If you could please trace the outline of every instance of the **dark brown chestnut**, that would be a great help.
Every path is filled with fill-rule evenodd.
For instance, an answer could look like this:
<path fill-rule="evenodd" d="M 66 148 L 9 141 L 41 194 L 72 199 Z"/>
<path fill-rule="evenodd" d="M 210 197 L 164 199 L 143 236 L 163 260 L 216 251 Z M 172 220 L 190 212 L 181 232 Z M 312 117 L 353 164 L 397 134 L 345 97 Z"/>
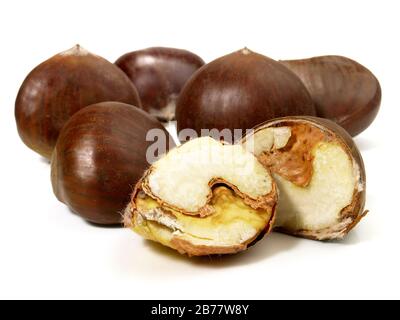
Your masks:
<path fill-rule="evenodd" d="M 154 118 L 142 110 L 130 105 L 116 102 L 105 102 L 88 106 L 72 116 L 61 132 L 53 154 L 52 161 L 51 175 L 53 190 L 57 198 L 64 203 L 74 212 L 89 221 L 99 224 L 121 224 L 121 213 L 128 202 L 133 188 L 149 165 L 146 155 L 149 146 L 154 144 L 145 137 L 151 129 L 155 129 L 169 139 L 169 146 L 173 146 L 173 143 L 164 127 Z"/>
<path fill-rule="evenodd" d="M 197 55 L 189 51 L 175 48 L 156 47 L 140 50 L 128 53 L 122 56 L 116 61 L 116 65 L 122 69 L 127 74 L 138 90 L 141 100 L 143 109 L 153 115 L 162 121 L 166 121 L 174 119 L 176 102 L 178 96 L 183 86 L 193 73 L 199 68 L 204 65 L 204 61 Z"/>
<path fill-rule="evenodd" d="M 227 129 L 249 129 L 262 122 L 276 117 L 292 115 L 315 115 L 315 110 L 310 95 L 301 81 L 296 75 L 281 64 L 267 57 L 244 48 L 244 49 L 219 58 L 207 64 L 197 71 L 185 85 L 178 100 L 176 114 L 178 131 L 188 128 L 195 130 L 197 134 L 201 134 L 201 129 L 216 129 L 220 130 Z"/>
<path fill-rule="evenodd" d="M 118 101 L 140 106 L 140 99 L 134 86 L 123 72 L 112 63 L 96 55 L 90 53 L 78 45 L 71 49 L 54 56 L 33 69 L 24 81 L 17 96 L 15 107 L 15 115 L 19 134 L 24 143 L 29 147 L 46 158 L 50 158 L 60 131 L 70 117 L 85 106 L 104 101 Z"/>
<path fill-rule="evenodd" d="M 355 136 L 367 128 L 374 120 L 379 110 L 381 99 L 381 90 L 380 85 L 376 77 L 367 68 L 353 60 L 342 56 L 321 56 L 308 59 L 281 61 L 284 65 L 297 74 L 309 91 L 314 102 L 318 116 L 332 120 L 340 125 L 344 128 L 353 136 Z"/>

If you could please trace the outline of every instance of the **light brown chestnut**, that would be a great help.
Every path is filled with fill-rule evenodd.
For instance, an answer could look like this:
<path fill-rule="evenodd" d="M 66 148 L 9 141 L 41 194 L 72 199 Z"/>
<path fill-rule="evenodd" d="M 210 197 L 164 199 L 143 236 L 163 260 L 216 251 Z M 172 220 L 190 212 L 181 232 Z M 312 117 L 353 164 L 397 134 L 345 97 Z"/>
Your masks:
<path fill-rule="evenodd" d="M 355 136 L 367 128 L 374 120 L 379 110 L 381 99 L 381 87 L 376 77 L 367 68 L 353 60 L 342 56 L 335 56 L 325 56 L 315 57 L 308 59 L 280 61 L 284 65 L 294 72 L 303 82 L 310 93 L 315 105 L 318 116 L 332 120 L 340 125 L 344 128 L 353 136 Z"/>
<path fill-rule="evenodd" d="M 143 109 L 163 121 L 171 120 L 175 118 L 175 111 L 176 101 L 183 86 L 193 73 L 204 64 L 204 61 L 197 55 L 189 51 L 175 48 L 157 47 L 154 47 L 131 52 L 122 56 L 116 61 L 116 65 L 126 73 L 138 90 L 141 100 Z"/>
<path fill-rule="evenodd" d="M 268 121 L 256 127 L 253 133 L 246 135 L 242 141 L 242 145 L 254 154 L 263 165 L 271 171 L 279 191 L 279 197 L 275 230 L 302 237 L 319 240 L 330 240 L 343 238 L 360 220 L 366 213 L 364 209 L 366 190 L 366 182 L 364 165 L 361 155 L 351 137 L 342 127 L 327 119 L 312 117 L 286 117 Z"/>
<path fill-rule="evenodd" d="M 148 148 L 153 142 L 145 138 L 150 129 L 156 129 L 163 134 L 169 144 L 165 146 L 167 150 L 173 143 L 163 126 L 154 118 L 142 110 L 130 105 L 116 102 L 105 102 L 86 107 L 71 117 L 61 132 L 52 158 L 51 175 L 53 190 L 58 199 L 65 204 L 74 212 L 89 221 L 99 224 L 116 224 L 121 223 L 121 213 L 128 202 L 134 186 L 149 165 L 146 155 Z"/>
<path fill-rule="evenodd" d="M 176 115 L 178 131 L 185 129 L 194 129 L 199 136 L 202 129 L 216 129 L 220 130 L 249 129 L 267 120 L 277 117 L 292 115 L 315 115 L 315 109 L 311 98 L 306 88 L 298 77 L 280 63 L 262 55 L 251 51 L 246 48 L 217 59 L 205 65 L 194 74 L 185 85 L 178 100 Z"/>
<path fill-rule="evenodd" d="M 89 52 L 78 45 L 69 50 L 58 54 L 33 69 L 24 81 L 18 93 L 15 106 L 15 115 L 19 134 L 24 143 L 30 148 L 46 158 L 50 158 L 57 140 L 60 131 L 71 116 L 85 106 L 104 101 L 118 101 L 140 106 L 140 99 L 134 86 L 123 72 L 113 64 L 102 58 Z"/>

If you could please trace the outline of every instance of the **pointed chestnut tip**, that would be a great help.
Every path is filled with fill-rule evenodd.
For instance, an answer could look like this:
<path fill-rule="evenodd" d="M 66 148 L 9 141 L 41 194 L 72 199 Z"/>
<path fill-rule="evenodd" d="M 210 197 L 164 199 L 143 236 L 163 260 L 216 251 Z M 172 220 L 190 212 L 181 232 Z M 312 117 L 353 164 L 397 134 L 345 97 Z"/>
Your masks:
<path fill-rule="evenodd" d="M 244 48 L 240 50 L 240 53 L 244 55 L 248 55 L 252 53 L 253 52 L 246 47 L 244 47 Z"/>
<path fill-rule="evenodd" d="M 60 53 L 60 55 L 67 56 L 73 55 L 76 56 L 84 56 L 90 54 L 90 52 L 84 48 L 79 44 L 76 44 L 76 45 L 69 49 Z"/>

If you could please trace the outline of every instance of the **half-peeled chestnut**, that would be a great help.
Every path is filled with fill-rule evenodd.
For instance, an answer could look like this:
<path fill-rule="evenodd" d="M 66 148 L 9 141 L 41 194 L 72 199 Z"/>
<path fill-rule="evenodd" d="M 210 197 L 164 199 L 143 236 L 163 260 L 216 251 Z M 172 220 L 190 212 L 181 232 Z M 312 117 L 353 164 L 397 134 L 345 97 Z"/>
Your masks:
<path fill-rule="evenodd" d="M 90 53 L 78 45 L 69 50 L 58 54 L 33 69 L 24 81 L 17 96 L 15 107 L 15 113 L 18 131 L 23 142 L 30 148 L 46 158 L 50 158 L 57 140 L 60 131 L 71 116 L 84 107 L 96 103 L 106 101 L 119 101 L 140 107 L 140 99 L 134 86 L 123 72 L 113 64 L 103 58 Z"/>
<path fill-rule="evenodd" d="M 275 229 L 293 235 L 319 240 L 329 240 L 343 238 L 360 220 L 365 214 L 364 208 L 366 188 L 365 181 L 365 172 L 362 158 L 354 142 L 344 129 L 330 120 L 311 117 L 287 117 L 269 121 L 256 127 L 254 132 L 244 137 L 242 143 L 246 149 L 253 152 L 264 166 L 271 171 L 279 190 L 279 199 Z"/>
<path fill-rule="evenodd" d="M 332 120 L 340 125 L 348 131 L 350 135 L 355 136 L 367 128 L 374 120 L 379 110 L 381 99 L 381 90 L 380 85 L 376 77 L 367 68 L 353 60 L 340 56 L 321 56 L 307 59 L 282 61 L 280 62 L 294 72 L 303 82 L 310 93 L 315 105 L 318 116 Z"/>
<path fill-rule="evenodd" d="M 135 85 L 139 93 L 141 100 L 143 109 L 163 121 L 171 120 L 175 118 L 175 113 L 176 101 L 182 88 L 186 82 L 197 69 L 204 65 L 204 61 L 197 55 L 189 51 L 175 48 L 157 47 L 153 47 L 128 53 L 122 56 L 116 61 L 116 65 L 124 71 Z"/>
<path fill-rule="evenodd" d="M 143 237 L 160 243 L 190 256 L 237 253 L 244 250 L 253 244 L 272 228 L 277 197 L 277 190 L 269 171 L 263 167 L 251 153 L 246 151 L 241 145 L 227 145 L 208 137 L 204 137 L 192 140 L 174 149 L 151 166 L 137 185 L 125 213 L 125 224 Z"/>
<path fill-rule="evenodd" d="M 205 65 L 194 74 L 185 85 L 178 100 L 176 114 L 178 131 L 180 132 L 184 129 L 192 129 L 200 136 L 202 129 L 216 129 L 220 130 L 250 129 L 256 125 L 273 118 L 292 115 L 315 115 L 315 109 L 311 98 L 306 88 L 298 77 L 280 63 L 262 55 L 251 51 L 246 48 L 217 59 Z"/>
<path fill-rule="evenodd" d="M 164 147 L 173 146 L 173 143 L 163 126 L 155 119 L 142 110 L 130 105 L 116 102 L 105 102 L 86 107 L 71 117 L 61 132 L 52 159 L 51 177 L 54 192 L 58 199 L 65 204 L 74 212 L 89 221 L 99 224 L 120 224 L 122 220 L 122 213 L 129 200 L 134 186 L 149 166 L 148 160 L 150 155 L 146 155 L 149 146 L 153 143 L 150 139 L 146 139 L 149 130 L 156 129 L 168 144 Z"/>

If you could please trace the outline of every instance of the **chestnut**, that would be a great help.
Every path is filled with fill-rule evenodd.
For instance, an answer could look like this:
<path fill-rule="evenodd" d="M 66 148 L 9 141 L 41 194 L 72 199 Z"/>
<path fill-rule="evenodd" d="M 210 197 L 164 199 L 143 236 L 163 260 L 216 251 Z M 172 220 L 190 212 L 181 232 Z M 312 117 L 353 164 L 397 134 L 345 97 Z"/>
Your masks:
<path fill-rule="evenodd" d="M 190 141 L 172 150 L 149 168 L 136 186 L 130 203 L 125 211 L 125 225 L 146 239 L 153 240 L 189 256 L 199 256 L 217 254 L 230 254 L 245 250 L 260 239 L 271 230 L 275 217 L 275 210 L 278 194 L 276 186 L 268 169 L 264 168 L 254 155 L 247 151 L 240 145 L 225 144 L 208 137 L 201 137 Z"/>
<path fill-rule="evenodd" d="M 253 132 L 245 136 L 241 143 L 247 150 L 252 152 L 265 167 L 271 171 L 279 190 L 279 200 L 277 210 L 277 218 L 273 229 L 297 236 L 318 240 L 331 240 L 343 238 L 366 214 L 364 210 L 366 190 L 366 182 L 364 164 L 360 153 L 350 135 L 339 125 L 327 119 L 312 117 L 285 117 L 266 122 L 256 127 Z"/>
<path fill-rule="evenodd" d="M 176 101 L 182 88 L 186 82 L 197 69 L 204 65 L 204 61 L 197 55 L 189 51 L 175 48 L 157 47 L 153 47 L 145 49 L 131 52 L 120 57 L 115 63 L 120 68 L 125 72 L 137 88 L 142 104 L 142 108 L 162 121 L 168 121 L 175 118 L 175 111 Z"/>
<path fill-rule="evenodd" d="M 60 131 L 64 125 L 73 114 L 88 105 L 104 101 L 117 101 L 140 106 L 140 99 L 134 86 L 123 72 L 113 64 L 98 56 L 90 53 L 78 45 L 71 49 L 56 55 L 41 64 L 31 71 L 24 81 L 18 93 L 15 105 L 15 115 L 19 134 L 24 143 L 30 148 L 46 158 L 50 159 Z"/>
<path fill-rule="evenodd" d="M 342 56 L 335 56 L 322 56 L 306 59 L 281 61 L 281 63 L 297 74 L 309 91 L 314 102 L 318 116 L 330 119 L 337 123 L 347 130 L 350 135 L 355 136 L 367 128 L 374 120 L 379 110 L 381 99 L 381 87 L 376 77 L 367 68 L 353 60 Z"/>
<path fill-rule="evenodd" d="M 61 132 L 52 157 L 51 174 L 52 185 L 56 197 L 78 215 L 89 221 L 99 224 L 116 224 L 121 223 L 121 213 L 128 202 L 135 183 L 139 180 L 149 165 L 146 156 L 147 149 L 153 143 L 145 138 L 150 129 L 157 129 L 169 137 L 162 124 L 142 110 L 130 105 L 117 102 L 105 102 L 88 106 L 71 117 Z M 168 138 L 171 147 L 174 143 Z"/>
<path fill-rule="evenodd" d="M 194 129 L 198 135 L 202 135 L 200 130 L 205 129 L 211 130 L 215 129 L 219 130 L 250 129 L 256 125 L 272 118 L 291 115 L 315 115 L 315 109 L 311 98 L 307 90 L 301 81 L 296 75 L 281 64 L 267 57 L 245 48 L 217 59 L 205 65 L 194 74 L 185 85 L 178 100 L 176 114 L 178 132 L 184 129 Z"/>

